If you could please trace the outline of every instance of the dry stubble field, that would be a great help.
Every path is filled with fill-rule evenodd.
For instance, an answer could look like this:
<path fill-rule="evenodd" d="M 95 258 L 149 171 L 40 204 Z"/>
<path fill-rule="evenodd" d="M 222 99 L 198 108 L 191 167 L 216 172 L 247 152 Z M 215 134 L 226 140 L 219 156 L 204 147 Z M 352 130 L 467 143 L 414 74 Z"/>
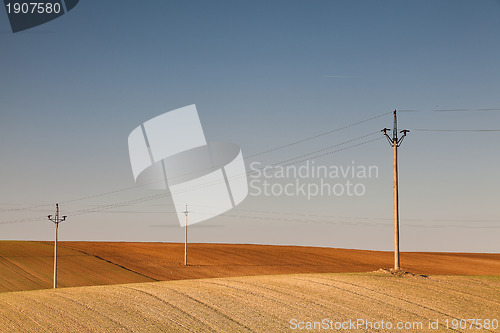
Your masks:
<path fill-rule="evenodd" d="M 377 330 L 361 326 L 359 330 L 326 330 L 322 331 L 365 332 L 439 332 L 446 331 L 445 320 L 468 318 L 500 318 L 500 281 L 498 277 L 420 276 L 399 277 L 381 273 L 329 273 L 325 274 L 302 274 L 205 279 L 73 288 L 37 291 L 0 293 L 0 326 L 3 332 L 83 332 L 88 331 L 111 332 L 131 331 L 142 332 L 292 332 L 294 325 L 318 322 L 324 320 L 341 323 L 360 319 L 374 323 L 384 321 L 386 326 L 389 322 L 395 327 L 399 322 L 411 324 L 414 328 Z M 441 322 L 437 330 L 432 330 L 428 328 L 429 320 Z M 494 332 L 499 330 L 466 330 L 458 329 L 454 332 Z"/>

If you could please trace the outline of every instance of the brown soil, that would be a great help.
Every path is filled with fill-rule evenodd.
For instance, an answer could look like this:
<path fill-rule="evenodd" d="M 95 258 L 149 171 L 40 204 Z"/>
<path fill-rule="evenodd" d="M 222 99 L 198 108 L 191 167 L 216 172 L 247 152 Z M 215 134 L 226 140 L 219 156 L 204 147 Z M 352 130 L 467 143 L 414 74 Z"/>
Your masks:
<path fill-rule="evenodd" d="M 172 243 L 132 243 L 110 242 L 62 242 L 61 246 L 95 256 L 157 280 L 173 280 L 275 274 L 310 273 L 369 272 L 384 268 L 390 268 L 393 262 L 393 253 L 389 252 L 311 247 L 231 244 L 188 244 L 188 266 L 183 266 L 184 254 L 184 244 Z M 429 275 L 500 275 L 500 254 L 444 253 L 401 253 L 402 270 L 416 274 Z"/>
<path fill-rule="evenodd" d="M 184 252 L 184 245 L 171 243 L 82 242 L 59 242 L 58 287 L 67 287 L 143 282 L 158 280 L 174 280 L 278 274 L 311 273 L 371 272 L 383 268 L 390 269 L 394 254 L 388 252 L 306 247 L 257 245 L 213 244 L 188 244 L 188 266 L 183 266 Z M 53 244 L 48 242 L 1 241 L 0 246 L 0 292 L 52 288 L 53 274 Z M 434 253 L 401 253 L 402 270 L 397 276 L 411 276 L 407 272 L 419 275 L 500 275 L 500 254 Z"/>
<path fill-rule="evenodd" d="M 40 242 L 6 241 L 0 241 L 0 292 L 53 288 L 53 245 Z M 90 255 L 63 247 L 58 247 L 58 287 L 86 286 L 108 284 L 143 282 L 154 281 L 152 279 L 128 270 Z"/>

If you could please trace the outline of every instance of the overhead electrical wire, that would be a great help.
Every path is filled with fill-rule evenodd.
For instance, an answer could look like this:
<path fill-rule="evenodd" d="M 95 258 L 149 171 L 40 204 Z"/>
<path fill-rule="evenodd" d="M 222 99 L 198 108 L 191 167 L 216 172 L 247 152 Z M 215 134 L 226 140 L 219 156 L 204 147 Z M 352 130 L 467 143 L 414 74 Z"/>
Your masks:
<path fill-rule="evenodd" d="M 311 156 L 313 153 L 307 154 L 291 159 L 282 162 L 278 164 L 276 164 L 284 167 L 302 162 L 312 159 L 321 157 L 342 151 L 360 146 L 369 143 L 380 140 L 385 139 L 384 137 L 379 137 L 381 138 L 377 138 L 365 141 L 362 142 L 357 144 L 331 151 Z M 365 137 L 373 135 L 374 134 L 370 134 L 351 140 L 347 142 L 352 142 L 360 139 Z M 315 153 L 320 152 L 325 150 L 326 149 L 322 149 L 315 152 Z M 303 159 L 299 160 L 295 160 L 299 158 L 303 158 Z M 310 156 L 309 157 L 305 158 L 302 157 L 308 156 Z M 282 163 L 289 163 L 287 164 L 280 164 Z M 339 145 L 334 145 L 337 146 Z"/>
<path fill-rule="evenodd" d="M 384 112 L 384 113 L 356 122 L 325 132 L 309 137 L 286 144 L 281 146 L 270 149 L 244 157 L 244 160 L 250 159 L 250 158 L 289 147 L 295 145 L 308 141 L 336 132 L 356 126 L 381 117 L 385 115 L 392 113 L 390 112 Z M 134 186 L 125 187 L 120 189 L 95 194 L 81 197 L 69 200 L 59 202 L 60 204 L 64 204 L 76 202 L 95 198 L 131 190 L 136 189 L 141 186 L 134 185 Z M 0 209 L 0 212 L 7 212 L 24 211 L 27 209 L 31 209 L 45 207 L 50 207 L 52 206 L 51 202 L 46 204 L 33 205 L 26 207 L 20 208 Z"/>
<path fill-rule="evenodd" d="M 144 202 L 163 198 L 171 196 L 171 192 L 167 192 L 135 199 L 125 201 L 117 203 L 102 206 L 96 209 L 94 208 L 83 209 L 74 211 L 69 211 L 65 213 L 69 216 L 76 216 L 84 214 L 98 212 L 104 210 L 136 204 Z M 355 147 L 376 140 L 369 140 L 371 141 L 361 143 L 351 146 L 346 147 L 333 151 L 321 154 L 320 155 L 311 157 L 312 158 L 318 157 Z M 191 190 L 214 185 L 220 181 L 213 181 L 204 184 L 185 189 L 183 192 Z M 19 220 L 16 220 L 0 222 L 0 224 L 32 221 L 32 219 L 23 219 Z M 358 138 L 349 140 L 342 143 L 331 146 L 330 148 L 345 144 L 360 139 Z M 251 170 L 236 176 L 245 177 L 251 174 L 256 170 Z M 323 151 L 329 148 L 324 148 L 312 153 Z M 294 164 L 302 161 L 297 161 L 288 164 Z M 286 162 L 290 162 L 290 159 L 285 161 Z M 275 165 L 279 165 L 279 162 L 274 164 Z M 264 169 L 266 167 L 262 167 L 260 170 Z M 361 138 L 367 135 L 360 137 Z"/>
<path fill-rule="evenodd" d="M 411 131 L 416 131 L 435 132 L 500 132 L 500 129 L 411 129 Z"/>
<path fill-rule="evenodd" d="M 399 109 L 396 111 L 401 112 L 496 112 L 500 111 L 500 108 L 472 108 L 470 109 Z"/>
<path fill-rule="evenodd" d="M 239 212 L 253 214 L 251 215 L 245 215 L 230 213 L 224 213 L 219 216 L 224 217 L 250 219 L 257 220 L 308 223 L 331 224 L 355 225 L 378 226 L 393 226 L 392 222 L 385 223 L 383 222 L 361 222 L 364 221 L 392 221 L 392 218 L 349 216 L 339 216 L 291 212 L 254 210 L 235 208 L 230 212 Z M 495 228 L 500 228 L 500 226 L 468 225 L 444 224 L 425 224 L 405 223 L 406 227 L 427 228 L 470 228 L 474 229 Z M 174 211 L 146 211 L 98 211 L 104 213 L 133 214 L 178 214 Z M 500 220 L 473 220 L 441 219 L 432 219 L 429 221 L 440 222 L 455 222 L 462 223 L 466 222 L 483 223 L 500 223 Z M 418 221 L 422 222 L 427 219 L 421 218 L 405 218 L 405 221 Z M 302 217 L 304 218 L 292 218 L 274 217 L 271 216 L 287 216 Z M 205 208 L 213 208 L 215 207 L 202 206 Z M 347 219 L 351 221 L 339 221 Z M 26 219 L 27 222 L 32 219 Z M 322 219 L 330 219 L 328 220 L 320 220 Z M 32 218 L 37 220 L 39 218 Z"/>
<path fill-rule="evenodd" d="M 393 227 L 393 223 L 368 222 L 329 220 L 305 219 L 298 219 L 282 218 L 259 216 L 253 215 L 251 216 L 245 215 L 227 214 L 226 213 L 219 215 L 225 217 L 248 219 L 270 221 L 297 222 L 311 223 L 331 225 L 331 224 L 354 225 L 377 226 L 382 226 Z M 500 226 L 485 226 L 463 225 L 451 225 L 423 224 L 405 223 L 405 227 L 426 228 L 456 228 L 479 229 L 495 229 L 500 228 Z"/>
<path fill-rule="evenodd" d="M 86 209 L 65 213 L 69 216 L 72 216 L 85 214 L 113 208 L 126 206 L 144 202 L 163 198 L 171 196 L 170 192 L 159 194 L 112 204 L 101 207 L 98 209 Z M 282 162 L 287 162 L 284 166 L 299 163 L 311 158 L 315 158 L 331 154 L 366 144 L 383 138 L 383 137 L 371 140 L 370 140 L 353 145 L 345 147 L 332 151 L 309 157 L 310 158 L 287 163 L 293 160 L 294 159 L 289 159 Z M 185 189 L 179 193 L 181 193 L 193 190 L 215 185 L 223 181 L 217 180 L 198 185 Z M 367 136 L 367 134 L 358 138 L 346 141 L 342 143 L 318 150 L 310 154 L 324 151 L 324 150 L 346 144 Z M 267 166 L 264 166 L 258 169 L 245 172 L 235 176 L 232 178 L 242 177 L 246 177 L 258 171 L 262 171 Z M 274 166 L 281 165 L 281 161 L 274 164 Z M 302 155 L 296 158 L 304 157 Z"/>
<path fill-rule="evenodd" d="M 379 115 L 360 121 L 341 127 L 325 132 L 306 138 L 292 142 L 293 143 L 286 144 L 269 149 L 264 151 L 247 156 L 246 158 L 250 158 L 265 154 L 271 152 L 289 147 L 298 144 L 318 138 L 326 135 L 346 129 L 356 126 L 361 124 L 381 117 L 388 114 L 390 114 L 393 112 L 385 112 Z"/>
<path fill-rule="evenodd" d="M 345 147 L 332 151 L 326 151 L 373 135 L 380 132 L 369 133 L 369 134 L 321 149 L 273 164 L 285 166 L 299 163 L 310 159 L 324 156 L 363 145 L 378 140 L 383 139 L 383 137 L 365 141 L 357 144 Z M 393 112 L 385 112 L 376 116 L 341 127 L 287 144 L 279 146 L 257 153 L 244 157 L 247 159 L 282 149 L 305 142 L 336 132 L 379 118 Z M 97 212 L 101 212 L 105 210 L 121 207 L 158 199 L 170 196 L 170 193 L 163 193 L 107 205 L 103 205 L 96 209 L 82 209 L 67 213 L 75 216 Z M 481 112 L 494 111 L 500 111 L 500 107 L 490 109 L 444 109 L 422 110 L 397 110 L 400 112 L 472 112 L 477 111 Z M 126 191 L 137 188 L 139 186 L 132 186 L 120 189 L 78 198 L 60 202 L 63 203 L 68 203 L 80 201 Z M 500 130 L 480 129 L 413 129 L 413 131 L 458 132 L 500 132 Z M 2 224 L 29 222 L 40 220 L 40 217 L 27 218 L 0 222 Z M 49 206 L 49 204 L 42 204 L 34 206 L 21 208 L 0 210 L 0 212 L 11 211 L 20 211 L 32 208 L 36 208 Z M 249 176 L 253 171 L 249 171 L 242 175 Z M 211 186 L 213 182 L 201 186 Z M 443 227 L 438 225 L 427 227 Z M 491 226 L 488 228 L 496 228 L 496 226 Z M 455 226 L 458 227 L 469 227 L 467 226 Z M 247 218 L 252 218 L 247 216 L 241 216 Z M 224 213 L 223 216 L 229 216 Z M 284 165 L 281 163 L 289 163 Z"/>
<path fill-rule="evenodd" d="M 225 213 L 220 216 L 264 220 L 286 221 L 305 222 L 309 222 L 327 224 L 365 225 L 369 225 L 373 226 L 382 225 L 392 225 L 392 223 L 362 222 L 336 221 L 329 221 L 310 219 L 294 219 L 278 218 L 241 215 L 238 215 Z M 483 226 L 449 225 L 442 225 L 434 224 L 430 225 L 412 224 L 404 224 L 409 227 L 426 228 L 467 228 L 490 229 L 500 228 L 500 226 Z M 170 196 L 170 193 L 164 193 L 139 199 L 107 206 L 103 209 L 110 209 L 161 198 Z M 342 148 L 334 151 L 321 154 L 314 157 L 321 156 L 344 150 L 365 144 L 370 142 L 379 140 L 384 138 L 377 138 L 354 145 Z M 343 217 L 332 217 L 335 218 L 351 219 L 355 220 L 360 219 L 366 220 L 368 219 L 375 220 L 389 220 L 391 219 L 377 218 Z M 100 209 L 89 211 L 80 211 L 72 216 L 79 215 L 88 213 L 101 211 Z M 203 184 L 202 186 L 210 186 L 214 184 L 214 182 Z M 406 219 L 409 221 L 422 221 L 422 219 Z M 289 164 L 293 164 L 301 162 L 305 160 L 300 160 Z M 272 213 L 286 215 L 286 213 L 276 212 Z M 329 216 L 318 216 L 315 217 L 331 217 Z M 487 221 L 496 223 L 500 221 Z M 291 213 L 287 215 L 298 215 Z M 476 222 L 485 222 L 483 221 L 473 221 Z M 258 213 L 264 213 L 262 212 L 254 211 Z M 176 212 L 168 212 L 172 214 Z"/>

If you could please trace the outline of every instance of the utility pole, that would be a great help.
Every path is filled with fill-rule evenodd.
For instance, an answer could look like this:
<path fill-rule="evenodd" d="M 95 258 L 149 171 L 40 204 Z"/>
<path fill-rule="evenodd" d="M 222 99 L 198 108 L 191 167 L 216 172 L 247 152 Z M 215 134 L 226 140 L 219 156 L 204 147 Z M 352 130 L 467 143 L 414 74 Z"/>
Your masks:
<path fill-rule="evenodd" d="M 185 236 L 184 259 L 184 265 L 187 266 L 187 234 L 188 216 L 189 211 L 188 213 L 187 205 L 186 204 L 186 209 L 183 213 L 185 214 Z"/>
<path fill-rule="evenodd" d="M 67 216 L 62 216 L 62 219 L 60 219 L 59 214 L 59 207 L 57 202 L 56 205 L 56 213 L 54 218 L 52 218 L 52 215 L 48 215 L 48 219 L 54 223 L 55 225 L 55 232 L 54 253 L 54 271 L 53 284 L 53 288 L 57 288 L 57 252 L 58 232 L 58 224 L 61 222 L 65 221 Z"/>
<path fill-rule="evenodd" d="M 404 134 L 398 139 L 397 119 L 396 110 L 394 110 L 393 115 L 393 129 L 392 138 L 386 133 L 391 129 L 385 128 L 381 130 L 384 134 L 393 148 L 393 152 L 394 156 L 393 158 L 394 174 L 394 270 L 399 270 L 400 268 L 399 239 L 399 214 L 398 191 L 398 170 L 397 149 L 401 144 L 404 138 L 409 131 L 405 129 L 399 132 Z"/>

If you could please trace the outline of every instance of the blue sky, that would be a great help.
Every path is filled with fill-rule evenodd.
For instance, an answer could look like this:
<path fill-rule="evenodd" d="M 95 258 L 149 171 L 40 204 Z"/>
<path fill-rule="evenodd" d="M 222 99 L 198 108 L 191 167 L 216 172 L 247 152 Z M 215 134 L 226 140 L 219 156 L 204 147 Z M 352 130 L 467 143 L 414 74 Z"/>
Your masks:
<path fill-rule="evenodd" d="M 269 165 L 392 126 L 391 110 L 417 109 L 425 112 L 399 112 L 400 127 L 415 129 L 500 129 L 500 111 L 472 111 L 500 107 L 500 3 L 496 1 L 251 1 L 174 1 L 134 2 L 85 0 L 64 16 L 41 26 L 15 34 L 11 33 L 5 10 L 0 9 L 0 101 L 1 203 L 0 226 L 2 239 L 52 239 L 52 228 L 45 216 L 52 213 L 56 201 L 70 218 L 60 230 L 62 239 L 81 240 L 180 241 L 184 238 L 166 198 L 80 215 L 71 213 L 149 196 L 158 192 L 137 188 L 77 201 L 71 200 L 134 187 L 127 146 L 128 133 L 143 122 L 165 112 L 195 103 L 208 140 L 236 142 L 247 156 L 363 120 L 388 111 L 387 115 L 351 128 L 247 160 Z M 500 221 L 497 205 L 499 182 L 498 132 L 411 132 L 400 150 L 401 250 L 424 251 L 500 252 L 498 241 Z M 362 197 L 319 197 L 309 200 L 299 197 L 248 197 L 243 204 L 227 214 L 192 227 L 191 241 L 311 245 L 384 250 L 392 250 L 392 152 L 387 143 L 381 140 L 314 160 L 320 165 L 375 165 L 380 169 L 379 177 L 365 182 L 367 193 Z M 468 109 L 463 112 L 426 112 L 437 109 Z"/>

